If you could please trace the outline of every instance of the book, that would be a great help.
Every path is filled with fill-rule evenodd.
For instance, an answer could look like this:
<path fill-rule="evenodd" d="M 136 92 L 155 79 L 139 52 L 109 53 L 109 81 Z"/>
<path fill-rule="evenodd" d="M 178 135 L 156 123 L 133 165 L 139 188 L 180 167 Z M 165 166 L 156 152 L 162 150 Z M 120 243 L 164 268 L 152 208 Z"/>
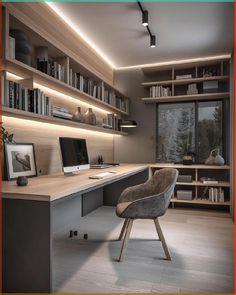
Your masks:
<path fill-rule="evenodd" d="M 9 56 L 11 59 L 15 59 L 15 38 L 14 38 L 10 36 L 9 37 Z"/>
<path fill-rule="evenodd" d="M 219 182 L 219 181 L 213 178 L 205 177 L 201 177 L 200 180 L 203 184 L 218 184 Z"/>

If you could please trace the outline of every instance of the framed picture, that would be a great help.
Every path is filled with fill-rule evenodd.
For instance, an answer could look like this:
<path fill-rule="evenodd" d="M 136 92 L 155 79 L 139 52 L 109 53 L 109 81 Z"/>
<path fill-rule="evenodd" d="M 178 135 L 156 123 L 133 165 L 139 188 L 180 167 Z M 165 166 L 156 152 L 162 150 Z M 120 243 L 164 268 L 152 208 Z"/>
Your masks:
<path fill-rule="evenodd" d="M 25 176 L 30 177 L 37 176 L 37 171 L 35 161 L 34 145 L 31 143 L 6 143 L 5 146 L 6 168 L 7 176 L 8 180 L 16 179 L 19 176 Z"/>

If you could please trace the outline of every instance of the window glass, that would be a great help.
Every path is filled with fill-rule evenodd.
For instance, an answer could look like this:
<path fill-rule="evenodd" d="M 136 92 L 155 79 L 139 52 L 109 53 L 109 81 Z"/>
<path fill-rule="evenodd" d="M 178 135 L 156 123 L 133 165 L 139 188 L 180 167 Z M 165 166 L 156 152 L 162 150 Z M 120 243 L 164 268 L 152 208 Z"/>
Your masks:
<path fill-rule="evenodd" d="M 172 104 L 158 104 L 158 117 L 157 140 L 157 162 L 182 162 L 183 158 L 183 155 L 193 153 L 195 153 L 195 103 L 176 103 Z"/>
<path fill-rule="evenodd" d="M 200 102 L 198 105 L 198 116 L 197 133 L 198 139 L 198 162 L 205 162 L 210 153 L 210 151 L 216 148 L 220 149 L 221 156 L 223 152 L 222 149 L 222 122 L 223 124 L 222 116 L 223 110 L 221 101 L 212 101 L 208 102 Z"/>

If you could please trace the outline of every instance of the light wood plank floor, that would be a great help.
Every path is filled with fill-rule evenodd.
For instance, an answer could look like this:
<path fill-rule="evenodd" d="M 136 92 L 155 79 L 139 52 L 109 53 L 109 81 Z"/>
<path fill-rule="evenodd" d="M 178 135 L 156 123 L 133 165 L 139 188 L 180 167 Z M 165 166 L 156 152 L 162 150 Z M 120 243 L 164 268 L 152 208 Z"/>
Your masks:
<path fill-rule="evenodd" d="M 59 292 L 98 293 L 126 293 L 130 292 L 161 293 L 186 293 L 190 292 L 201 293 L 228 293 L 233 292 L 233 223 L 228 213 L 181 209 L 169 209 L 164 217 L 159 219 L 172 257 L 172 261 L 163 260 L 164 255 L 161 245 L 157 238 L 155 227 L 153 221 L 143 220 L 135 220 L 133 227 L 126 257 L 123 262 L 119 263 L 115 260 L 119 257 L 120 243 L 117 239 L 121 229 L 123 221 L 115 216 L 114 207 L 101 207 L 83 218 L 78 224 L 79 236 L 72 239 L 59 234 L 55 238 L 53 249 L 54 253 L 53 271 L 54 291 Z M 88 233 L 88 240 L 83 239 L 83 233 Z"/>

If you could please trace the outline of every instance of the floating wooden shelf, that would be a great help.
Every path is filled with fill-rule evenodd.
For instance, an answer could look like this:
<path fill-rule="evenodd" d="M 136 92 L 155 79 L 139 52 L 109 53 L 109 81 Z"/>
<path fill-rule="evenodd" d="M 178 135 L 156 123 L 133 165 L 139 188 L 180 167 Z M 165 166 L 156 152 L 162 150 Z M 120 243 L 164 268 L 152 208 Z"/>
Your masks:
<path fill-rule="evenodd" d="M 209 184 L 203 183 L 200 181 L 194 181 L 190 182 L 177 182 L 176 185 L 191 186 L 198 186 L 209 187 L 207 186 L 212 187 L 230 187 L 230 183 L 229 182 L 221 181 L 217 182 L 219 183 L 213 184 Z"/>
<path fill-rule="evenodd" d="M 203 94 L 185 95 L 170 96 L 162 97 L 152 97 L 142 98 L 142 100 L 146 103 L 169 102 L 174 102 L 174 101 L 178 102 L 185 101 L 206 100 L 210 100 L 221 99 L 229 97 L 230 93 L 228 92 L 221 92 L 219 93 L 211 93 Z"/>
<path fill-rule="evenodd" d="M 150 164 L 150 167 L 153 168 L 168 168 L 185 169 L 196 169 L 219 170 L 229 170 L 230 168 L 230 166 L 228 165 L 219 166 L 215 165 L 197 164 L 187 165 L 180 164 L 168 163 L 153 163 L 155 164 Z"/>
<path fill-rule="evenodd" d="M 67 126 L 68 127 L 79 128 L 92 131 L 105 133 L 112 134 L 123 135 L 127 135 L 127 133 L 125 132 L 118 131 L 111 129 L 107 129 L 102 127 L 90 125 L 82 123 L 80 123 L 69 120 L 58 118 L 51 116 L 46 116 L 20 110 L 6 107 L 2 106 L 2 115 L 4 116 L 18 118 L 27 120 L 31 120 L 43 123 L 47 123 L 57 125 Z"/>
<path fill-rule="evenodd" d="M 114 106 L 100 100 L 67 84 L 44 73 L 38 70 L 19 61 L 14 59 L 7 58 L 4 62 L 3 66 L 5 70 L 15 75 L 17 75 L 25 79 L 32 78 L 34 82 L 41 85 L 62 93 L 65 95 L 70 96 L 74 98 L 103 109 L 118 114 L 128 115 L 128 113 L 119 109 Z"/>
<path fill-rule="evenodd" d="M 228 75 L 226 76 L 217 76 L 207 77 L 195 78 L 187 79 L 171 80 L 161 81 L 147 82 L 141 83 L 141 85 L 147 87 L 160 85 L 165 86 L 172 85 L 183 85 L 193 83 L 201 83 L 207 81 L 225 81 L 229 80 L 229 76 Z"/>
<path fill-rule="evenodd" d="M 229 201 L 221 203 L 213 202 L 208 201 L 210 200 L 204 199 L 199 199 L 201 198 L 190 200 L 180 200 L 176 198 L 172 198 L 171 201 L 173 203 L 181 203 L 194 204 L 203 205 L 220 206 L 230 206 L 230 202 Z"/>

